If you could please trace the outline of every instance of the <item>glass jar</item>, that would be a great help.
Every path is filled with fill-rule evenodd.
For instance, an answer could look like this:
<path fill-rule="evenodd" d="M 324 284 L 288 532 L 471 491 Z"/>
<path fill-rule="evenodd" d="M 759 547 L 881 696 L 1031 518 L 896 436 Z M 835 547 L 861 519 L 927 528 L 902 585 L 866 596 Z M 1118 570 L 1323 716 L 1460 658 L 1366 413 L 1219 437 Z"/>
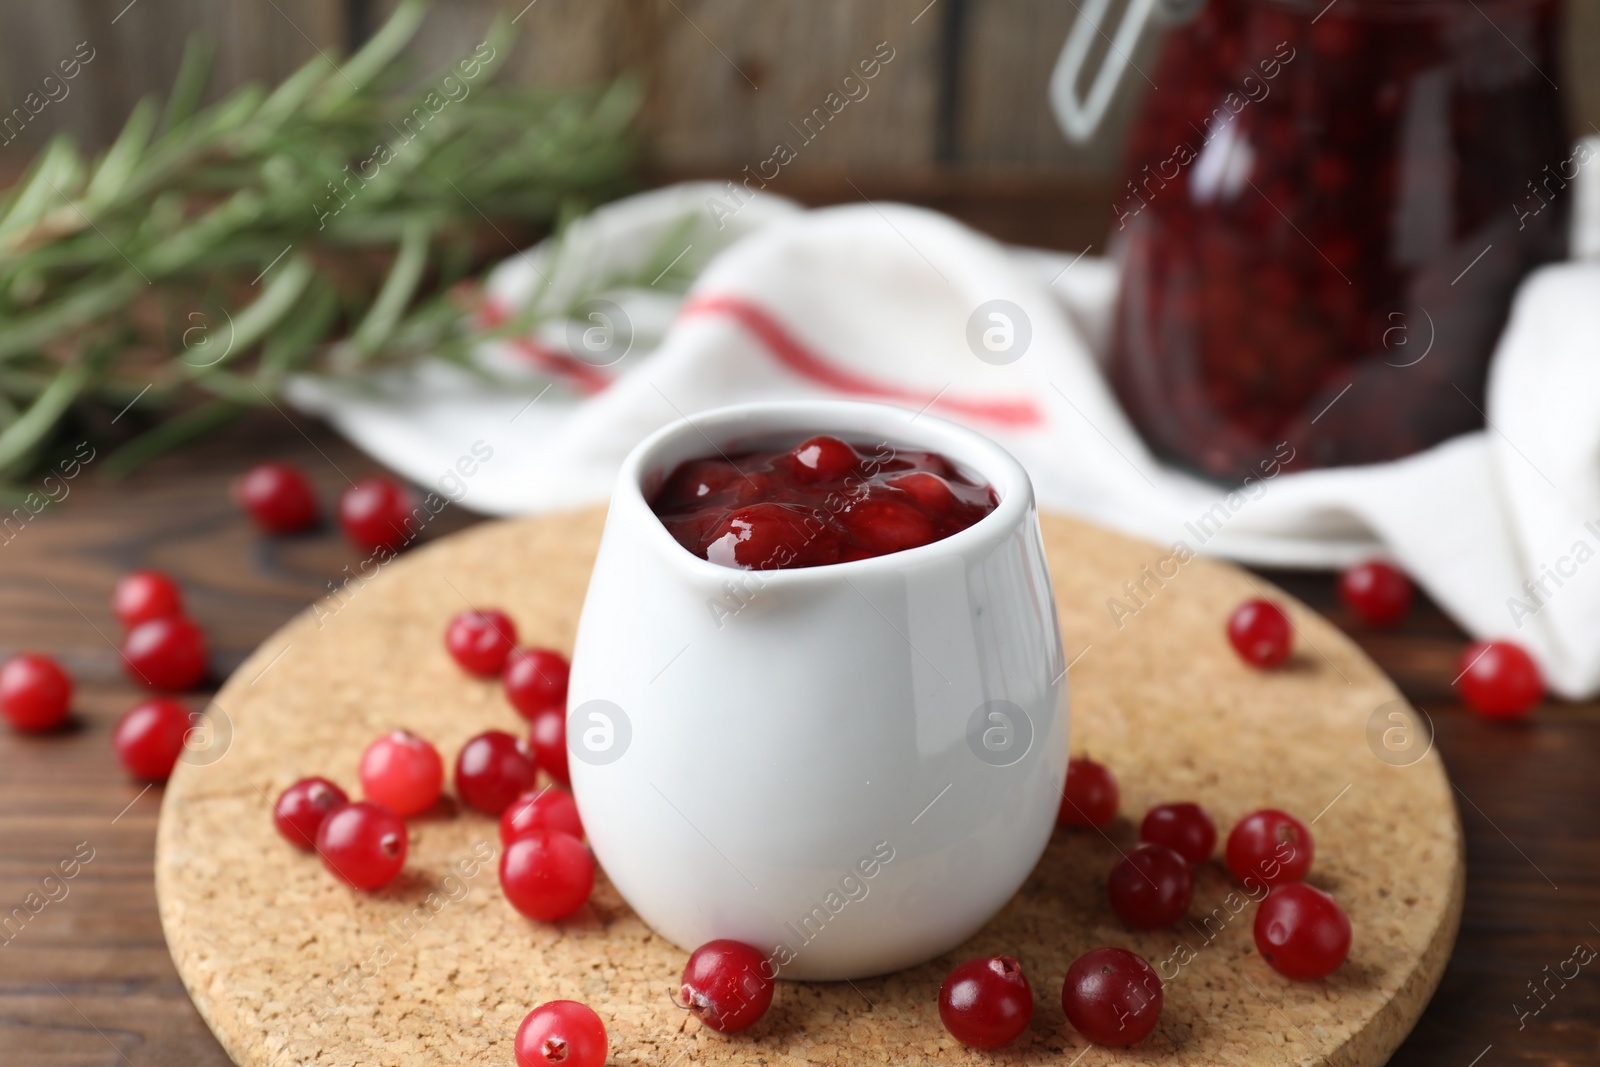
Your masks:
<path fill-rule="evenodd" d="M 1583 161 L 1566 137 L 1554 82 L 1560 0 L 1209 0 L 1196 19 L 1168 36 L 1130 145 L 1127 174 L 1115 208 L 1111 247 L 1124 263 L 1109 373 L 1124 407 L 1152 447 L 1192 469 L 1225 480 L 1240 480 L 1279 460 L 1289 469 L 1367 463 L 1402 457 L 1481 424 L 1487 365 L 1520 277 L 1565 252 L 1566 187 Z"/>

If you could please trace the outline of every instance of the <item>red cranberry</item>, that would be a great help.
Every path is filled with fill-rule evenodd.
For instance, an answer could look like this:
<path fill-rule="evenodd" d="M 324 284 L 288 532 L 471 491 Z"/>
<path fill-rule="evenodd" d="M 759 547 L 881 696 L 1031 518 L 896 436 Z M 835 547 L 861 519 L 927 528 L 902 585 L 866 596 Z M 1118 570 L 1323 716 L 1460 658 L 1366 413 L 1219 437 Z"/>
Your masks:
<path fill-rule="evenodd" d="M 941 1021 L 952 1036 L 969 1047 L 986 1050 L 997 1048 L 1012 1041 L 1026 1029 L 1033 1013 L 1034 1000 L 1031 988 L 1018 962 L 1013 958 L 1002 956 L 967 960 L 951 970 L 941 986 L 938 1003 Z"/>
<path fill-rule="evenodd" d="M 295 847 L 310 851 L 316 847 L 317 833 L 328 815 L 349 802 L 346 794 L 333 782 L 321 777 L 308 777 L 295 782 L 281 794 L 274 808 L 274 821 L 279 833 Z"/>
<path fill-rule="evenodd" d="M 193 721 L 190 711 L 175 701 L 167 699 L 154 699 L 137 705 L 122 716 L 114 728 L 112 742 L 117 758 L 127 772 L 137 778 L 158 782 L 168 780 L 183 749 Z"/>
<path fill-rule="evenodd" d="M 70 677 L 56 661 L 44 655 L 35 653 L 21 653 L 5 661 L 0 667 L 0 711 L 16 730 L 39 732 L 52 729 L 66 720 L 73 692 L 73 683 Z"/>
<path fill-rule="evenodd" d="M 548 708 L 565 709 L 570 667 L 565 657 L 551 650 L 534 648 L 514 649 L 508 657 L 503 674 L 503 685 L 509 701 L 522 717 L 531 720 Z"/>
<path fill-rule="evenodd" d="M 1544 698 L 1545 687 L 1538 666 L 1520 646 L 1506 641 L 1478 641 L 1464 650 L 1457 664 L 1458 684 L 1465 702 L 1474 710 L 1492 718 L 1513 718 L 1525 715 Z"/>
<path fill-rule="evenodd" d="M 936 539 L 934 523 L 916 507 L 899 499 L 869 498 L 853 505 L 841 520 L 849 529 L 855 541 L 855 549 L 850 555 L 868 558 L 922 546 Z"/>
<path fill-rule="evenodd" d="M 593 1010 L 576 1001 L 560 1000 L 541 1005 L 527 1015 L 518 1030 L 515 1041 L 515 1056 L 518 1067 L 603 1067 L 608 1049 L 607 1035 L 603 1022 Z"/>
<path fill-rule="evenodd" d="M 469 740 L 459 753 L 455 769 L 456 794 L 465 804 L 485 814 L 497 817 L 521 794 L 533 788 L 537 780 L 537 768 L 529 746 L 509 733 L 492 729 Z"/>
<path fill-rule="evenodd" d="M 763 1016 L 771 1004 L 775 985 L 772 965 L 755 949 L 739 941 L 720 938 L 700 946 L 689 957 L 682 978 L 679 993 L 680 1002 L 712 1030 L 728 1033 L 746 1030 Z"/>
<path fill-rule="evenodd" d="M 1157 973 L 1141 956 L 1121 948 L 1105 947 L 1092 950 L 1080 957 L 1069 967 L 1062 991 L 1063 1010 L 1072 1026 L 1094 1043 L 1110 1047 L 1129 1047 L 1143 1040 L 1157 1026 L 1163 1005 L 1163 988 Z"/>
<path fill-rule="evenodd" d="M 297 467 L 281 462 L 265 462 L 252 467 L 235 483 L 234 494 L 238 503 L 261 529 L 269 533 L 282 534 L 297 532 L 313 526 L 318 518 L 318 506 L 315 493 L 308 479 Z"/>
<path fill-rule="evenodd" d="M 1398 623 L 1410 609 L 1414 594 L 1412 583 L 1404 573 L 1389 563 L 1381 561 L 1370 561 L 1348 568 L 1340 575 L 1339 590 L 1341 598 L 1350 610 L 1371 626 L 1387 627 Z"/>
<path fill-rule="evenodd" d="M 1114 777 L 1106 767 L 1086 758 L 1076 757 L 1069 760 L 1062 803 L 1058 815 L 1058 824 L 1079 827 L 1097 827 L 1105 825 L 1116 815 L 1119 802 L 1119 791 Z"/>
<path fill-rule="evenodd" d="M 1264 960 L 1277 971 L 1292 980 L 1309 981 L 1320 979 L 1335 971 L 1346 959 L 1351 945 L 1352 931 L 1348 918 L 1331 896 L 1303 883 L 1292 883 L 1274 887 L 1259 907 L 1254 922 L 1255 943 Z"/>
<path fill-rule="evenodd" d="M 1225 849 L 1227 863 L 1235 878 L 1246 885 L 1252 881 L 1269 886 L 1300 881 L 1311 868 L 1314 855 L 1314 844 L 1310 830 L 1293 815 L 1274 809 L 1265 809 L 1246 816 L 1231 831 Z"/>
<path fill-rule="evenodd" d="M 127 633 L 120 648 L 126 673 L 134 680 L 155 689 L 184 690 L 194 687 L 204 679 L 207 669 L 208 652 L 204 634 L 196 624 L 182 616 L 151 619 L 136 626 Z"/>
<path fill-rule="evenodd" d="M 344 805 L 327 815 L 318 830 L 316 848 L 328 870 L 354 888 L 373 890 L 389 883 L 402 870 L 408 850 L 407 828 L 400 817 L 382 805 L 363 801 Z"/>
<path fill-rule="evenodd" d="M 537 764 L 555 780 L 563 785 L 570 785 L 570 775 L 566 737 L 566 716 L 563 710 L 558 708 L 548 708 L 534 717 L 530 733 L 530 741 Z"/>
<path fill-rule="evenodd" d="M 1144 844 L 1131 850 L 1113 867 L 1108 880 L 1108 895 L 1112 908 L 1123 922 L 1135 929 L 1154 929 L 1172 925 L 1186 913 L 1194 895 L 1194 878 L 1189 864 L 1181 855 L 1164 845 Z"/>
<path fill-rule="evenodd" d="M 551 922 L 567 917 L 578 910 L 588 899 L 594 884 L 594 862 L 582 842 L 568 834 L 554 831 L 536 831 L 513 841 L 501 854 L 500 883 L 509 903 L 520 913 L 535 920 Z"/>
<path fill-rule="evenodd" d="M 1228 620 L 1227 627 L 1228 638 L 1241 658 L 1259 668 L 1274 668 L 1288 658 L 1291 647 L 1291 628 L 1287 615 L 1275 604 L 1265 599 L 1252 599 L 1239 606 Z"/>
<path fill-rule="evenodd" d="M 1195 803 L 1182 802 L 1158 805 L 1148 811 L 1140 826 L 1140 840 L 1166 846 L 1179 854 L 1190 864 L 1199 864 L 1209 859 L 1214 849 L 1217 835 L 1214 823 L 1204 809 Z"/>
<path fill-rule="evenodd" d="M 397 730 L 380 737 L 371 743 L 363 755 L 360 766 L 360 778 L 364 796 L 402 817 L 412 816 L 431 808 L 440 797 L 444 774 L 442 759 L 432 744 L 409 731 Z"/>
<path fill-rule="evenodd" d="M 837 533 L 819 514 L 788 504 L 761 502 L 734 511 L 711 532 L 706 549 L 706 559 L 726 567 L 763 570 L 820 565 L 837 561 L 841 551 Z"/>
<path fill-rule="evenodd" d="M 949 484 L 937 475 L 926 471 L 915 471 L 888 480 L 886 484 L 909 494 L 924 510 L 932 512 L 943 512 L 956 506 L 957 500 Z"/>
<path fill-rule="evenodd" d="M 484 677 L 500 675 L 516 643 L 517 631 L 514 623 L 505 613 L 492 609 L 462 611 L 452 619 L 447 629 L 445 638 L 446 648 L 459 665 L 469 673 Z"/>
<path fill-rule="evenodd" d="M 571 794 L 561 790 L 547 787 L 535 792 L 530 791 L 516 798 L 502 813 L 500 824 L 500 838 L 504 846 L 519 838 L 540 831 L 557 831 L 581 840 L 585 833 L 576 804 Z"/>
<path fill-rule="evenodd" d="M 663 485 L 663 493 L 690 499 L 702 499 L 742 481 L 743 477 L 736 467 L 720 459 L 690 461 L 677 468 Z"/>
<path fill-rule="evenodd" d="M 181 593 L 175 582 L 161 571 L 141 570 L 128 573 L 119 579 L 114 589 L 112 603 L 114 612 L 125 629 L 153 619 L 181 616 L 184 610 Z"/>
<path fill-rule="evenodd" d="M 415 498 L 408 489 L 388 478 L 372 476 L 359 480 L 347 488 L 340 497 L 338 508 L 339 522 L 346 536 L 356 547 L 371 553 L 396 552 L 407 544 L 414 532 L 415 522 L 413 511 L 416 506 Z"/>
<path fill-rule="evenodd" d="M 820 434 L 803 442 L 791 451 L 794 478 L 803 483 L 829 482 L 837 481 L 856 470 L 860 459 L 852 447 L 836 437 Z"/>

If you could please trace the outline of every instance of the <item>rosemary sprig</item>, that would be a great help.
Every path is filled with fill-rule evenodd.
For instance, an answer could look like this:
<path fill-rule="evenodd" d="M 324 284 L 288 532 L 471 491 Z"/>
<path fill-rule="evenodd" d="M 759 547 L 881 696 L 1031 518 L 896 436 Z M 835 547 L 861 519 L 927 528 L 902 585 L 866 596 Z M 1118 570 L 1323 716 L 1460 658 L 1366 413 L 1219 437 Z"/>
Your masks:
<path fill-rule="evenodd" d="M 424 17 L 425 0 L 406 0 L 362 49 L 338 63 L 320 55 L 270 91 L 250 85 L 202 108 L 213 52 L 201 38 L 191 38 L 168 102 L 141 101 L 110 148 L 89 160 L 64 136 L 52 141 L 0 201 L 0 481 L 20 476 L 76 405 L 126 406 L 158 422 L 106 467 L 119 472 L 268 399 L 298 370 L 344 373 L 430 354 L 463 359 L 471 338 L 451 288 L 487 260 L 513 252 L 506 235 L 548 229 L 630 188 L 636 152 L 630 128 L 640 95 L 629 80 L 595 90 L 500 88 L 489 84 L 512 47 L 511 27 L 499 18 L 474 53 L 418 80 L 400 57 Z"/>

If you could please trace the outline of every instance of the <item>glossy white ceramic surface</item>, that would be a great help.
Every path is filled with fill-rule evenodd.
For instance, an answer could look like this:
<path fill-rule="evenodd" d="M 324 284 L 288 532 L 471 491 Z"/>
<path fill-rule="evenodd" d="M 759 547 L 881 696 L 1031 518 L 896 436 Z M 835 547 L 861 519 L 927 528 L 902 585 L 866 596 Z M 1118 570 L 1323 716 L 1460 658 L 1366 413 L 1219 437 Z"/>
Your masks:
<path fill-rule="evenodd" d="M 570 685 L 568 739 L 573 788 L 595 854 L 622 895 L 650 926 L 686 950 L 722 936 L 757 946 L 785 979 L 845 979 L 889 972 L 938 956 L 968 938 L 1004 905 L 1036 864 L 1056 818 L 1069 748 L 1065 667 L 1031 485 L 1019 463 L 989 439 L 948 422 L 887 406 L 836 401 L 743 405 L 706 413 L 657 432 L 631 452 L 620 473 L 577 635 Z M 815 433 L 834 433 L 870 453 L 885 446 L 938 451 L 975 481 L 995 487 L 1000 505 L 979 523 L 943 541 L 890 555 L 822 567 L 757 572 L 728 569 L 693 556 L 671 537 L 648 507 L 647 495 L 681 460 L 795 443 Z"/>

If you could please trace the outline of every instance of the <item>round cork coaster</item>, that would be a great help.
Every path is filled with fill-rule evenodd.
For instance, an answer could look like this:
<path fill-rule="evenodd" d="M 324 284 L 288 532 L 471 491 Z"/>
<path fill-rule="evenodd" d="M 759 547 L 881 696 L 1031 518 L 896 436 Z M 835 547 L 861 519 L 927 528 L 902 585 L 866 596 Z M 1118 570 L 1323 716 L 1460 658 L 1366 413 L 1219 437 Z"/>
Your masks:
<path fill-rule="evenodd" d="M 298 776 L 323 773 L 356 791 L 359 754 L 377 733 L 404 726 L 432 739 L 448 759 L 478 731 L 522 726 L 494 684 L 467 679 L 442 649 L 443 624 L 469 601 L 508 609 L 528 643 L 570 649 L 604 514 L 590 512 L 482 525 L 406 556 L 306 612 L 262 645 L 220 692 L 212 719 L 232 738 L 220 760 L 181 763 L 166 791 L 158 841 L 157 885 L 166 937 L 188 991 L 226 1049 L 243 1067 L 512 1065 L 515 1029 L 533 1005 L 563 997 L 588 1002 L 607 1023 L 613 1065 L 1106 1064 L 1381 1064 L 1407 1034 L 1440 979 L 1459 923 L 1463 882 L 1461 835 L 1445 770 L 1389 680 L 1328 622 L 1231 566 L 1193 558 L 1062 517 L 1043 520 L 1071 674 L 1073 747 L 1111 765 L 1122 783 L 1121 814 L 1104 832 L 1059 829 L 1033 875 L 1001 914 L 957 952 L 920 968 L 857 983 L 780 983 L 771 1012 L 748 1032 L 728 1038 L 703 1029 L 669 999 L 686 955 L 642 924 L 602 876 L 583 910 L 557 926 L 525 921 L 500 897 L 496 822 L 449 805 L 411 822 L 411 857 L 398 880 L 376 894 L 353 893 L 274 833 L 271 800 Z M 1253 949 L 1254 899 L 1230 882 L 1218 859 L 1201 867 L 1189 919 L 1170 930 L 1129 932 L 1108 909 L 1105 877 L 1150 805 L 1179 798 L 1202 802 L 1223 832 L 1256 807 L 1280 806 L 1313 823 L 1317 858 L 1309 881 L 1339 899 L 1355 929 L 1349 961 L 1326 981 L 1293 984 L 1274 973 Z M 1154 1034 L 1134 1050 L 1093 1049 L 1067 1024 L 1058 999 L 1067 965 L 1084 950 L 1119 944 L 1148 958 L 1165 980 L 1165 1010 Z M 940 1026 L 935 999 L 944 974 L 960 958 L 1003 953 L 1019 958 L 1036 991 L 1033 1024 L 1011 1047 L 980 1055 L 959 1045 Z M 1286 602 L 1298 633 L 1288 665 L 1266 674 L 1243 666 L 1224 639 L 1222 620 L 1235 603 L 1265 591 Z"/>

